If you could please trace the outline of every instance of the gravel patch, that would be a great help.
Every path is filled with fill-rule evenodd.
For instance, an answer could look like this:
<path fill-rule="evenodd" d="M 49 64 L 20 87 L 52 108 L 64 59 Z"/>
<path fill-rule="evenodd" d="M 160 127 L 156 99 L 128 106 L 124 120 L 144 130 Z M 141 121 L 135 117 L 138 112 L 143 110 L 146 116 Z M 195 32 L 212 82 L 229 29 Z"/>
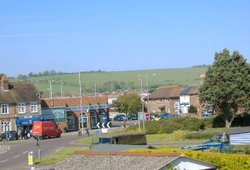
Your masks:
<path fill-rule="evenodd" d="M 73 155 L 73 156 L 65 160 L 60 162 L 53 167 L 56 170 L 83 170 L 81 169 L 88 170 L 126 170 L 158 170 L 163 167 L 177 158 L 178 157 L 162 157 L 140 156 L 135 156 L 113 155 L 109 156 L 105 155 Z"/>

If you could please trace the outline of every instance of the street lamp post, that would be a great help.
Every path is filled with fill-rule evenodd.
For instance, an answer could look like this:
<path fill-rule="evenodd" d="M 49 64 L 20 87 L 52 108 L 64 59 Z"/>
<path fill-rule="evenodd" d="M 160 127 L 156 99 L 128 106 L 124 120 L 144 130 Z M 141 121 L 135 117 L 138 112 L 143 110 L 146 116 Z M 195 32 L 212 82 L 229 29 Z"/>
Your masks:
<path fill-rule="evenodd" d="M 147 111 L 149 115 L 149 120 L 150 118 L 150 114 L 149 101 L 148 88 L 148 74 L 144 74 L 146 75 L 137 75 L 140 76 L 145 77 L 146 81 L 146 86 L 147 100 Z M 141 84 L 141 86 L 142 86 L 142 85 Z"/>
<path fill-rule="evenodd" d="M 63 90 L 62 85 L 63 87 L 64 83 L 61 83 L 61 99 L 63 96 Z"/>
<path fill-rule="evenodd" d="M 79 121 L 80 119 L 79 125 L 79 129 L 81 124 L 82 128 L 82 130 L 81 128 L 82 132 L 82 136 L 83 134 L 83 121 L 82 106 L 82 95 L 81 80 L 81 71 L 83 70 L 80 70 L 79 73 L 79 86 L 80 100 L 80 108 Z"/>
<path fill-rule="evenodd" d="M 49 86 L 50 94 L 50 98 L 51 100 L 53 95 L 52 86 L 52 81 L 53 81 L 55 80 L 50 80 L 49 83 L 50 88 Z"/>

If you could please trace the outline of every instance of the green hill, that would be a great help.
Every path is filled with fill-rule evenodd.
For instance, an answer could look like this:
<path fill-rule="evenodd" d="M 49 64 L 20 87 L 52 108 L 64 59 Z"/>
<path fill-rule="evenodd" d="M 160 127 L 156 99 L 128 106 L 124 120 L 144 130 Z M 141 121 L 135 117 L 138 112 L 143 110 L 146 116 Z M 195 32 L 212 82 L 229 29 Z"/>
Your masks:
<path fill-rule="evenodd" d="M 81 72 L 82 93 L 90 95 L 90 94 L 94 94 L 95 90 L 97 93 L 102 92 L 109 92 L 126 89 L 130 90 L 139 91 L 141 88 L 141 81 L 138 79 L 141 79 L 143 83 L 143 89 L 147 88 L 146 87 L 146 77 L 147 77 L 149 89 L 153 90 L 154 89 L 160 86 L 169 85 L 181 85 L 185 86 L 198 84 L 200 80 L 200 74 L 203 74 L 207 71 L 208 67 L 194 67 L 190 68 L 164 69 L 145 70 L 135 71 L 113 72 Z M 48 76 L 44 76 L 28 77 L 27 80 L 30 80 L 37 86 L 38 90 L 43 91 L 44 96 L 48 96 L 50 87 L 50 80 L 52 80 L 52 86 L 53 96 L 60 95 L 62 85 L 63 93 L 65 95 L 75 95 L 79 94 L 79 73 L 72 73 L 70 74 L 59 74 Z M 139 75 L 145 75 L 143 76 L 137 76 Z M 63 85 L 60 84 L 63 83 Z"/>

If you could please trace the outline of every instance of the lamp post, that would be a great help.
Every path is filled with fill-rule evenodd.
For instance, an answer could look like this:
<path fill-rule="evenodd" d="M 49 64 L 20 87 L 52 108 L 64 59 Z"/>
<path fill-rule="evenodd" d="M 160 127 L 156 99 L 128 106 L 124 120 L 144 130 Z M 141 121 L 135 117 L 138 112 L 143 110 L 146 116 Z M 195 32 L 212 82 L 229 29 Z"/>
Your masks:
<path fill-rule="evenodd" d="M 81 124 L 82 128 L 82 130 L 81 128 L 82 132 L 82 136 L 83 134 L 83 121 L 82 106 L 82 95 L 81 80 L 81 71 L 83 70 L 80 70 L 79 73 L 79 86 L 80 100 L 80 108 L 79 121 L 80 119 L 79 124 L 79 129 Z"/>
<path fill-rule="evenodd" d="M 137 76 L 144 77 L 145 77 L 146 81 L 146 86 L 147 100 L 147 111 L 149 115 L 149 119 L 150 119 L 150 115 L 149 102 L 148 89 L 148 74 L 144 74 L 146 75 L 139 75 Z M 142 84 L 141 87 L 142 89 Z"/>
<path fill-rule="evenodd" d="M 52 86 L 52 82 L 55 80 L 50 80 L 49 83 L 50 97 L 51 100 L 53 95 Z"/>
<path fill-rule="evenodd" d="M 61 83 L 61 99 L 63 96 L 63 88 L 62 88 L 64 84 L 65 83 Z"/>

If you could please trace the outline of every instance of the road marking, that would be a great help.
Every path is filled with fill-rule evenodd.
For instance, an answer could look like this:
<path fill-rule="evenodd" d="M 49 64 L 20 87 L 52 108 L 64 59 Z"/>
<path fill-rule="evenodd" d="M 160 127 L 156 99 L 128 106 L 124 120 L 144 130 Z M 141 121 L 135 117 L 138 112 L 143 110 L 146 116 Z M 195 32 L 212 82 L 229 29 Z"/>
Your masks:
<path fill-rule="evenodd" d="M 25 154 L 29 151 L 25 151 L 21 154 Z"/>
<path fill-rule="evenodd" d="M 4 159 L 6 160 L 0 161 L 0 164 L 6 162 L 10 160 L 8 159 Z"/>
<path fill-rule="evenodd" d="M 12 158 L 14 159 L 20 157 L 22 155 L 17 155 Z"/>

